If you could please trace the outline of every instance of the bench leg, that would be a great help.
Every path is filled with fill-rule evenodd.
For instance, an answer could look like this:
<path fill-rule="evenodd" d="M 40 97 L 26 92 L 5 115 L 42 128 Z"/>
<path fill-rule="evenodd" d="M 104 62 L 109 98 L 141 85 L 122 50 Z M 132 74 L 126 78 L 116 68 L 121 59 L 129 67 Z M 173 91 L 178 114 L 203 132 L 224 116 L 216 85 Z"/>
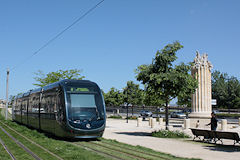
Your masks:
<path fill-rule="evenodd" d="M 223 144 L 223 141 L 221 139 L 217 139 L 217 140 L 215 138 L 215 144 L 218 142 L 216 141 L 221 141 L 221 144 Z"/>
<path fill-rule="evenodd" d="M 202 139 L 198 136 L 194 136 L 193 141 L 197 138 L 200 140 Z"/>

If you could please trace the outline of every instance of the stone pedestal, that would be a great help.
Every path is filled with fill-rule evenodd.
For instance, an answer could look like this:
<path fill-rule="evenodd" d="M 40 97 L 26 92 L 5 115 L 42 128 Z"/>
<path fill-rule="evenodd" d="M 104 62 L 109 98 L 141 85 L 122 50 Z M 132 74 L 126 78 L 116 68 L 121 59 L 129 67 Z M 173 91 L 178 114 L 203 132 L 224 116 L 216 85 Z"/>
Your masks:
<path fill-rule="evenodd" d="M 192 75 L 198 82 L 198 87 L 195 92 L 192 96 L 192 113 L 189 114 L 189 118 L 200 119 L 207 119 L 211 117 L 212 108 L 211 103 L 212 92 L 211 89 L 211 72 L 212 66 L 210 62 L 209 63 L 207 54 L 203 54 L 203 56 L 199 56 L 201 55 L 197 52 L 196 58 L 194 59 L 194 63 L 191 70 L 192 71 Z"/>

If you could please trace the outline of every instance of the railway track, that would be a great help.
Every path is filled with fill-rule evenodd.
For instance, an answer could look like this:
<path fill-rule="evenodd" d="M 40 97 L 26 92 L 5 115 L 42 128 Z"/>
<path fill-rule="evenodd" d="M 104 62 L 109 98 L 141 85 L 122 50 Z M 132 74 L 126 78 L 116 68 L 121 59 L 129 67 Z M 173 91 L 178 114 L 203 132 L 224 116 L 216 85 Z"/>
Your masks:
<path fill-rule="evenodd" d="M 4 126 L 8 128 L 10 130 L 14 132 L 18 135 L 22 137 L 29 142 L 40 148 L 54 157 L 59 160 L 63 160 L 62 158 L 46 149 L 42 146 L 31 140 L 25 136 L 15 130 L 11 127 L 7 125 L 0 121 L 0 129 L 17 144 L 28 153 L 35 159 L 38 160 L 43 160 L 33 152 L 23 144 L 20 142 L 5 130 L 2 126 Z M 13 157 L 12 156 L 14 157 L 11 153 L 9 150 L 10 154 L 12 155 L 9 156 Z"/>
<path fill-rule="evenodd" d="M 9 137 L 17 144 L 28 153 L 35 159 L 37 160 L 41 160 L 41 158 L 39 157 L 28 148 L 16 139 L 4 129 L 3 130 L 2 126 L 0 126 L 0 129 Z"/>
<path fill-rule="evenodd" d="M 113 159 L 121 160 L 125 159 L 134 160 L 132 159 L 141 160 L 170 160 L 170 159 L 156 154 L 152 154 L 142 151 L 140 151 L 136 149 L 132 149 L 126 146 L 114 144 L 106 141 L 107 140 L 101 140 L 103 141 L 98 141 L 80 142 L 75 142 L 72 144 L 79 146 L 79 147 L 83 147 L 87 149 L 91 150 L 97 153 L 99 153 L 103 155 L 107 155 L 107 157 L 109 157 Z"/>
<path fill-rule="evenodd" d="M 81 148 L 85 148 L 84 149 L 92 151 L 105 157 L 110 158 L 116 160 L 124 160 L 124 159 L 109 153 L 101 151 L 102 150 L 95 149 L 91 147 L 89 147 L 83 144 L 73 143 L 72 144 L 74 145 Z"/>
<path fill-rule="evenodd" d="M 106 140 L 102 140 L 104 141 L 100 141 L 105 144 L 106 144 L 110 147 L 116 147 L 126 150 L 137 153 L 138 154 L 140 154 L 145 155 L 150 157 L 150 159 L 159 159 L 168 160 L 172 160 L 169 158 L 165 157 L 158 154 L 156 154 L 150 153 L 135 149 L 133 149 L 125 145 L 118 144 L 116 143 L 114 144 Z"/>
<path fill-rule="evenodd" d="M 16 160 L 16 159 L 11 152 L 7 147 L 4 142 L 3 142 L 1 138 L 0 137 L 0 142 L 3 147 L 7 153 L 8 153 L 12 160 Z"/>
<path fill-rule="evenodd" d="M 1 124 L 5 126 L 14 132 L 28 141 L 33 144 L 40 148 L 46 152 L 50 154 L 59 160 L 64 160 L 62 158 L 52 152 L 50 152 L 50 151 L 46 149 L 42 146 L 31 140 L 25 136 L 18 132 L 12 128 L 5 124 L 0 121 L 0 125 Z"/>

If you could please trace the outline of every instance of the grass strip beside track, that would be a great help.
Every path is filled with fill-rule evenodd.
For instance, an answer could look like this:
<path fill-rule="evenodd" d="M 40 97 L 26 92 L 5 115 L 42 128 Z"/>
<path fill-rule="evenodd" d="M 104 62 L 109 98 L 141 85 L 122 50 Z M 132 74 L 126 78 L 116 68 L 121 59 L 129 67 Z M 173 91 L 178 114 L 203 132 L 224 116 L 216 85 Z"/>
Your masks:
<path fill-rule="evenodd" d="M 126 156 L 131 157 L 135 159 L 144 160 L 150 159 L 149 156 L 146 156 L 142 154 L 138 154 L 134 152 L 127 150 L 126 149 L 114 146 L 112 146 L 104 144 L 101 142 L 95 141 L 97 142 L 89 142 L 91 143 L 104 148 L 110 150 L 117 152 Z"/>
<path fill-rule="evenodd" d="M 11 131 L 15 134 L 13 135 L 19 136 L 17 137 L 21 136 L 24 140 L 25 139 L 26 144 L 28 142 L 29 142 L 34 145 L 31 145 L 34 147 L 39 147 L 37 148 L 38 150 L 39 151 L 46 151 L 44 152 L 40 152 L 41 153 L 38 152 L 40 157 L 42 155 L 40 154 L 48 155 L 46 154 L 51 154 L 46 157 L 46 156 L 42 158 L 46 159 L 44 158 L 52 159 L 56 159 L 56 158 L 60 160 L 64 160 L 62 158 L 55 154 L 49 151 L 40 145 L 31 140 L 25 136 L 19 133 L 10 127 L 1 122 L 0 123 L 1 124 L 5 126 Z M 51 155 L 53 156 L 49 156 Z"/>
<path fill-rule="evenodd" d="M 137 157 L 144 159 L 153 160 L 162 159 L 167 160 L 171 160 L 170 158 L 166 156 L 162 156 L 146 153 L 142 151 L 136 150 L 135 146 L 133 149 L 133 147 L 129 148 L 130 147 L 116 145 L 115 143 L 105 143 L 107 142 L 103 140 L 100 142 L 93 142 L 102 146 L 103 146 L 114 149 L 115 150 L 119 150 L 120 148 L 120 151 L 126 153 L 131 154 Z"/>
<path fill-rule="evenodd" d="M 105 152 L 101 150 L 102 151 L 89 147 L 86 146 L 86 145 L 75 143 L 71 143 L 74 145 L 78 147 L 83 148 L 87 150 L 89 150 L 101 155 L 107 158 L 117 160 L 123 160 L 123 159 L 117 156 L 112 154 L 112 152 L 108 153 L 110 152 Z"/>
<path fill-rule="evenodd" d="M 5 144 L 14 156 L 16 159 L 20 159 L 21 160 L 21 159 L 28 160 L 33 160 L 34 158 L 20 147 L 9 137 L 1 130 L 0 131 L 0 136 L 2 140 L 3 140 Z"/>
<path fill-rule="evenodd" d="M 27 147 L 20 142 L 10 134 L 3 128 L 2 127 L 1 125 L 0 128 L 5 134 L 7 134 L 14 142 L 15 140 L 15 144 L 16 143 L 27 152 L 33 157 L 37 160 L 41 160 L 41 158 L 40 158 L 33 152 Z"/>
<path fill-rule="evenodd" d="M 100 152 L 104 153 L 108 155 L 113 155 L 116 159 L 129 160 L 136 160 L 138 159 L 131 156 L 124 154 L 118 151 L 111 150 L 104 147 L 95 145 L 87 142 L 76 142 L 78 143 L 74 143 L 79 146 L 84 146 L 89 148 L 98 152 Z"/>

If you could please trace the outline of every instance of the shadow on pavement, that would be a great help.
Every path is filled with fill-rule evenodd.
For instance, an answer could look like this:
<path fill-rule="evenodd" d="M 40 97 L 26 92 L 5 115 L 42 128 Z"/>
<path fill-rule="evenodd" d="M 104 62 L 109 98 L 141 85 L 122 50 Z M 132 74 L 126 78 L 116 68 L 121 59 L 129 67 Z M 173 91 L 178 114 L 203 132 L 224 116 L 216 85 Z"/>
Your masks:
<path fill-rule="evenodd" d="M 206 146 L 203 148 L 208 149 L 212 151 L 216 151 L 227 152 L 240 152 L 240 146 L 228 145 L 224 145 L 219 144 L 212 146 L 213 145 L 209 146 Z"/>
<path fill-rule="evenodd" d="M 197 143 L 200 144 L 202 144 L 204 149 L 205 149 L 213 151 L 227 152 L 231 153 L 232 152 L 240 152 L 240 146 L 238 145 L 222 144 L 209 143 L 201 141 L 202 140 L 197 140 L 193 141 L 191 140 L 187 140 L 185 141 Z"/>
<path fill-rule="evenodd" d="M 143 132 L 115 132 L 118 134 L 122 134 L 136 136 L 151 136 L 151 133 Z"/>

